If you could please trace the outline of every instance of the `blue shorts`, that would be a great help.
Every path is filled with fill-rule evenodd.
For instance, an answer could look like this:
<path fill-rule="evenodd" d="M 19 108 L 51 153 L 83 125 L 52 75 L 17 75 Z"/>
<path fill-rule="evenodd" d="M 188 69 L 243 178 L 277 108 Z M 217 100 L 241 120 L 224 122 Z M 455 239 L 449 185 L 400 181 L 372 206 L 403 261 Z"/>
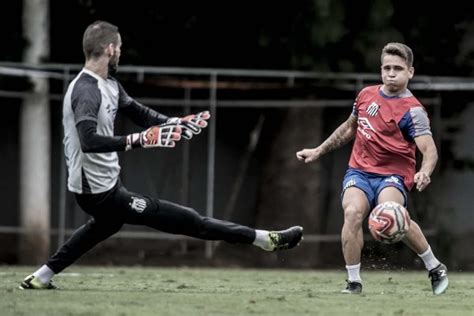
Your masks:
<path fill-rule="evenodd" d="M 386 187 L 392 186 L 397 188 L 401 192 L 404 197 L 404 206 L 407 207 L 407 194 L 404 185 L 403 177 L 395 174 L 391 175 L 382 175 L 364 172 L 354 168 L 348 168 L 344 177 L 341 197 L 342 198 L 346 189 L 350 187 L 356 187 L 362 190 L 366 195 L 370 205 L 370 209 L 374 208 L 377 203 L 377 198 L 380 192 Z"/>

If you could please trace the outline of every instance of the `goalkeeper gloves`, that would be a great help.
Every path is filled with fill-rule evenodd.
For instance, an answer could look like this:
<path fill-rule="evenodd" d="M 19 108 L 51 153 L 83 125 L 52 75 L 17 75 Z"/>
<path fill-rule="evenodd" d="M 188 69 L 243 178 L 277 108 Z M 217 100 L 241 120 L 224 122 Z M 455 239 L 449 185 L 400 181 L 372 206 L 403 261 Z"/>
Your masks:
<path fill-rule="evenodd" d="M 177 117 L 169 118 L 166 123 L 175 124 L 182 128 L 182 136 L 186 139 L 191 139 L 195 135 L 199 134 L 203 128 L 207 127 L 208 124 L 207 121 L 210 117 L 210 113 L 208 111 L 204 111 L 196 114 L 192 114 L 181 118 Z"/>
<path fill-rule="evenodd" d="M 146 130 L 141 132 L 128 135 L 126 139 L 126 146 L 125 150 L 142 147 L 143 148 L 166 147 L 170 148 L 175 147 L 176 143 L 175 142 L 180 140 L 182 131 L 181 127 L 175 124 L 166 123 L 161 125 L 151 127 Z"/>

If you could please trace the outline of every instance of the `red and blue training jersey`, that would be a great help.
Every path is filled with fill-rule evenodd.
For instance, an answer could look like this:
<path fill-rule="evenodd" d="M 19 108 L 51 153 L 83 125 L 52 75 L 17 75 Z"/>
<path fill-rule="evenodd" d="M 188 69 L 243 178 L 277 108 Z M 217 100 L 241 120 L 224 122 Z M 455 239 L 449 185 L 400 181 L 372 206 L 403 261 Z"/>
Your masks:
<path fill-rule="evenodd" d="M 380 85 L 365 87 L 358 95 L 354 104 L 352 115 L 357 117 L 358 125 L 354 144 L 348 166 L 367 172 L 383 175 L 397 174 L 403 177 L 405 186 L 409 191 L 413 186 L 413 180 L 415 172 L 416 162 L 415 158 L 416 146 L 414 140 L 417 136 L 431 135 L 430 125 L 426 110 L 407 88 L 404 92 L 397 96 L 388 96 L 383 93 Z"/>

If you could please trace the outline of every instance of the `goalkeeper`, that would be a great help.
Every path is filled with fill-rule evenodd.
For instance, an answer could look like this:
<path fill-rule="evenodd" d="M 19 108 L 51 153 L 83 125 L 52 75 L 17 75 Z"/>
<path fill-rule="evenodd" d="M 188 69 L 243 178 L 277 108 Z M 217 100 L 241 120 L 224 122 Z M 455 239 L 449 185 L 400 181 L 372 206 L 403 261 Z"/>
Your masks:
<path fill-rule="evenodd" d="M 237 224 L 199 215 L 194 209 L 129 191 L 121 182 L 119 178 L 120 167 L 117 152 L 132 150 L 136 148 L 173 148 L 181 138 L 190 139 L 207 126 L 210 116 L 208 111 L 180 118 L 170 118 L 139 103 L 129 96 L 117 80 L 111 76 L 117 71 L 121 49 L 121 37 L 117 27 L 104 21 L 96 21 L 86 28 L 83 38 L 83 49 L 86 61 L 83 69 L 70 84 L 64 99 L 63 110 L 64 141 L 66 161 L 68 168 L 68 190 L 73 192 L 79 205 L 91 218 L 86 224 L 76 230 L 68 240 L 49 259 L 45 264 L 32 274 L 26 277 L 19 287 L 23 289 L 55 289 L 51 278 L 69 266 L 97 244 L 119 231 L 124 224 L 145 225 L 167 233 L 181 234 L 205 240 L 221 240 L 231 243 L 252 244 L 265 250 L 270 251 L 293 248 L 302 240 L 303 229 L 298 225 L 282 231 L 273 231 L 257 230 Z M 119 110 L 135 123 L 143 127 L 144 131 L 126 136 L 114 136 L 114 120 Z"/>

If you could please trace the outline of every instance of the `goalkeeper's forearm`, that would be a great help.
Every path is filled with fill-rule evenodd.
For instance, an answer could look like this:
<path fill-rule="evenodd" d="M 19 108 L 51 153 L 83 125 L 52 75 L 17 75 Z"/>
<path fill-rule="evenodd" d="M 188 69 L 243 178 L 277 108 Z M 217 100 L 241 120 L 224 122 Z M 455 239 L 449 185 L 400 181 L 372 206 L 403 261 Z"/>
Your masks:
<path fill-rule="evenodd" d="M 121 110 L 126 116 L 130 118 L 133 122 L 139 126 L 146 128 L 156 125 L 160 125 L 161 124 L 166 123 L 169 117 L 150 108 L 142 104 L 135 100 L 130 98 L 130 102 L 122 107 Z"/>
<path fill-rule="evenodd" d="M 105 136 L 97 134 L 96 129 L 96 122 L 92 121 L 83 121 L 77 124 L 77 130 L 81 146 L 81 150 L 85 153 L 99 153 L 110 152 L 125 151 L 126 147 L 126 136 Z"/>

